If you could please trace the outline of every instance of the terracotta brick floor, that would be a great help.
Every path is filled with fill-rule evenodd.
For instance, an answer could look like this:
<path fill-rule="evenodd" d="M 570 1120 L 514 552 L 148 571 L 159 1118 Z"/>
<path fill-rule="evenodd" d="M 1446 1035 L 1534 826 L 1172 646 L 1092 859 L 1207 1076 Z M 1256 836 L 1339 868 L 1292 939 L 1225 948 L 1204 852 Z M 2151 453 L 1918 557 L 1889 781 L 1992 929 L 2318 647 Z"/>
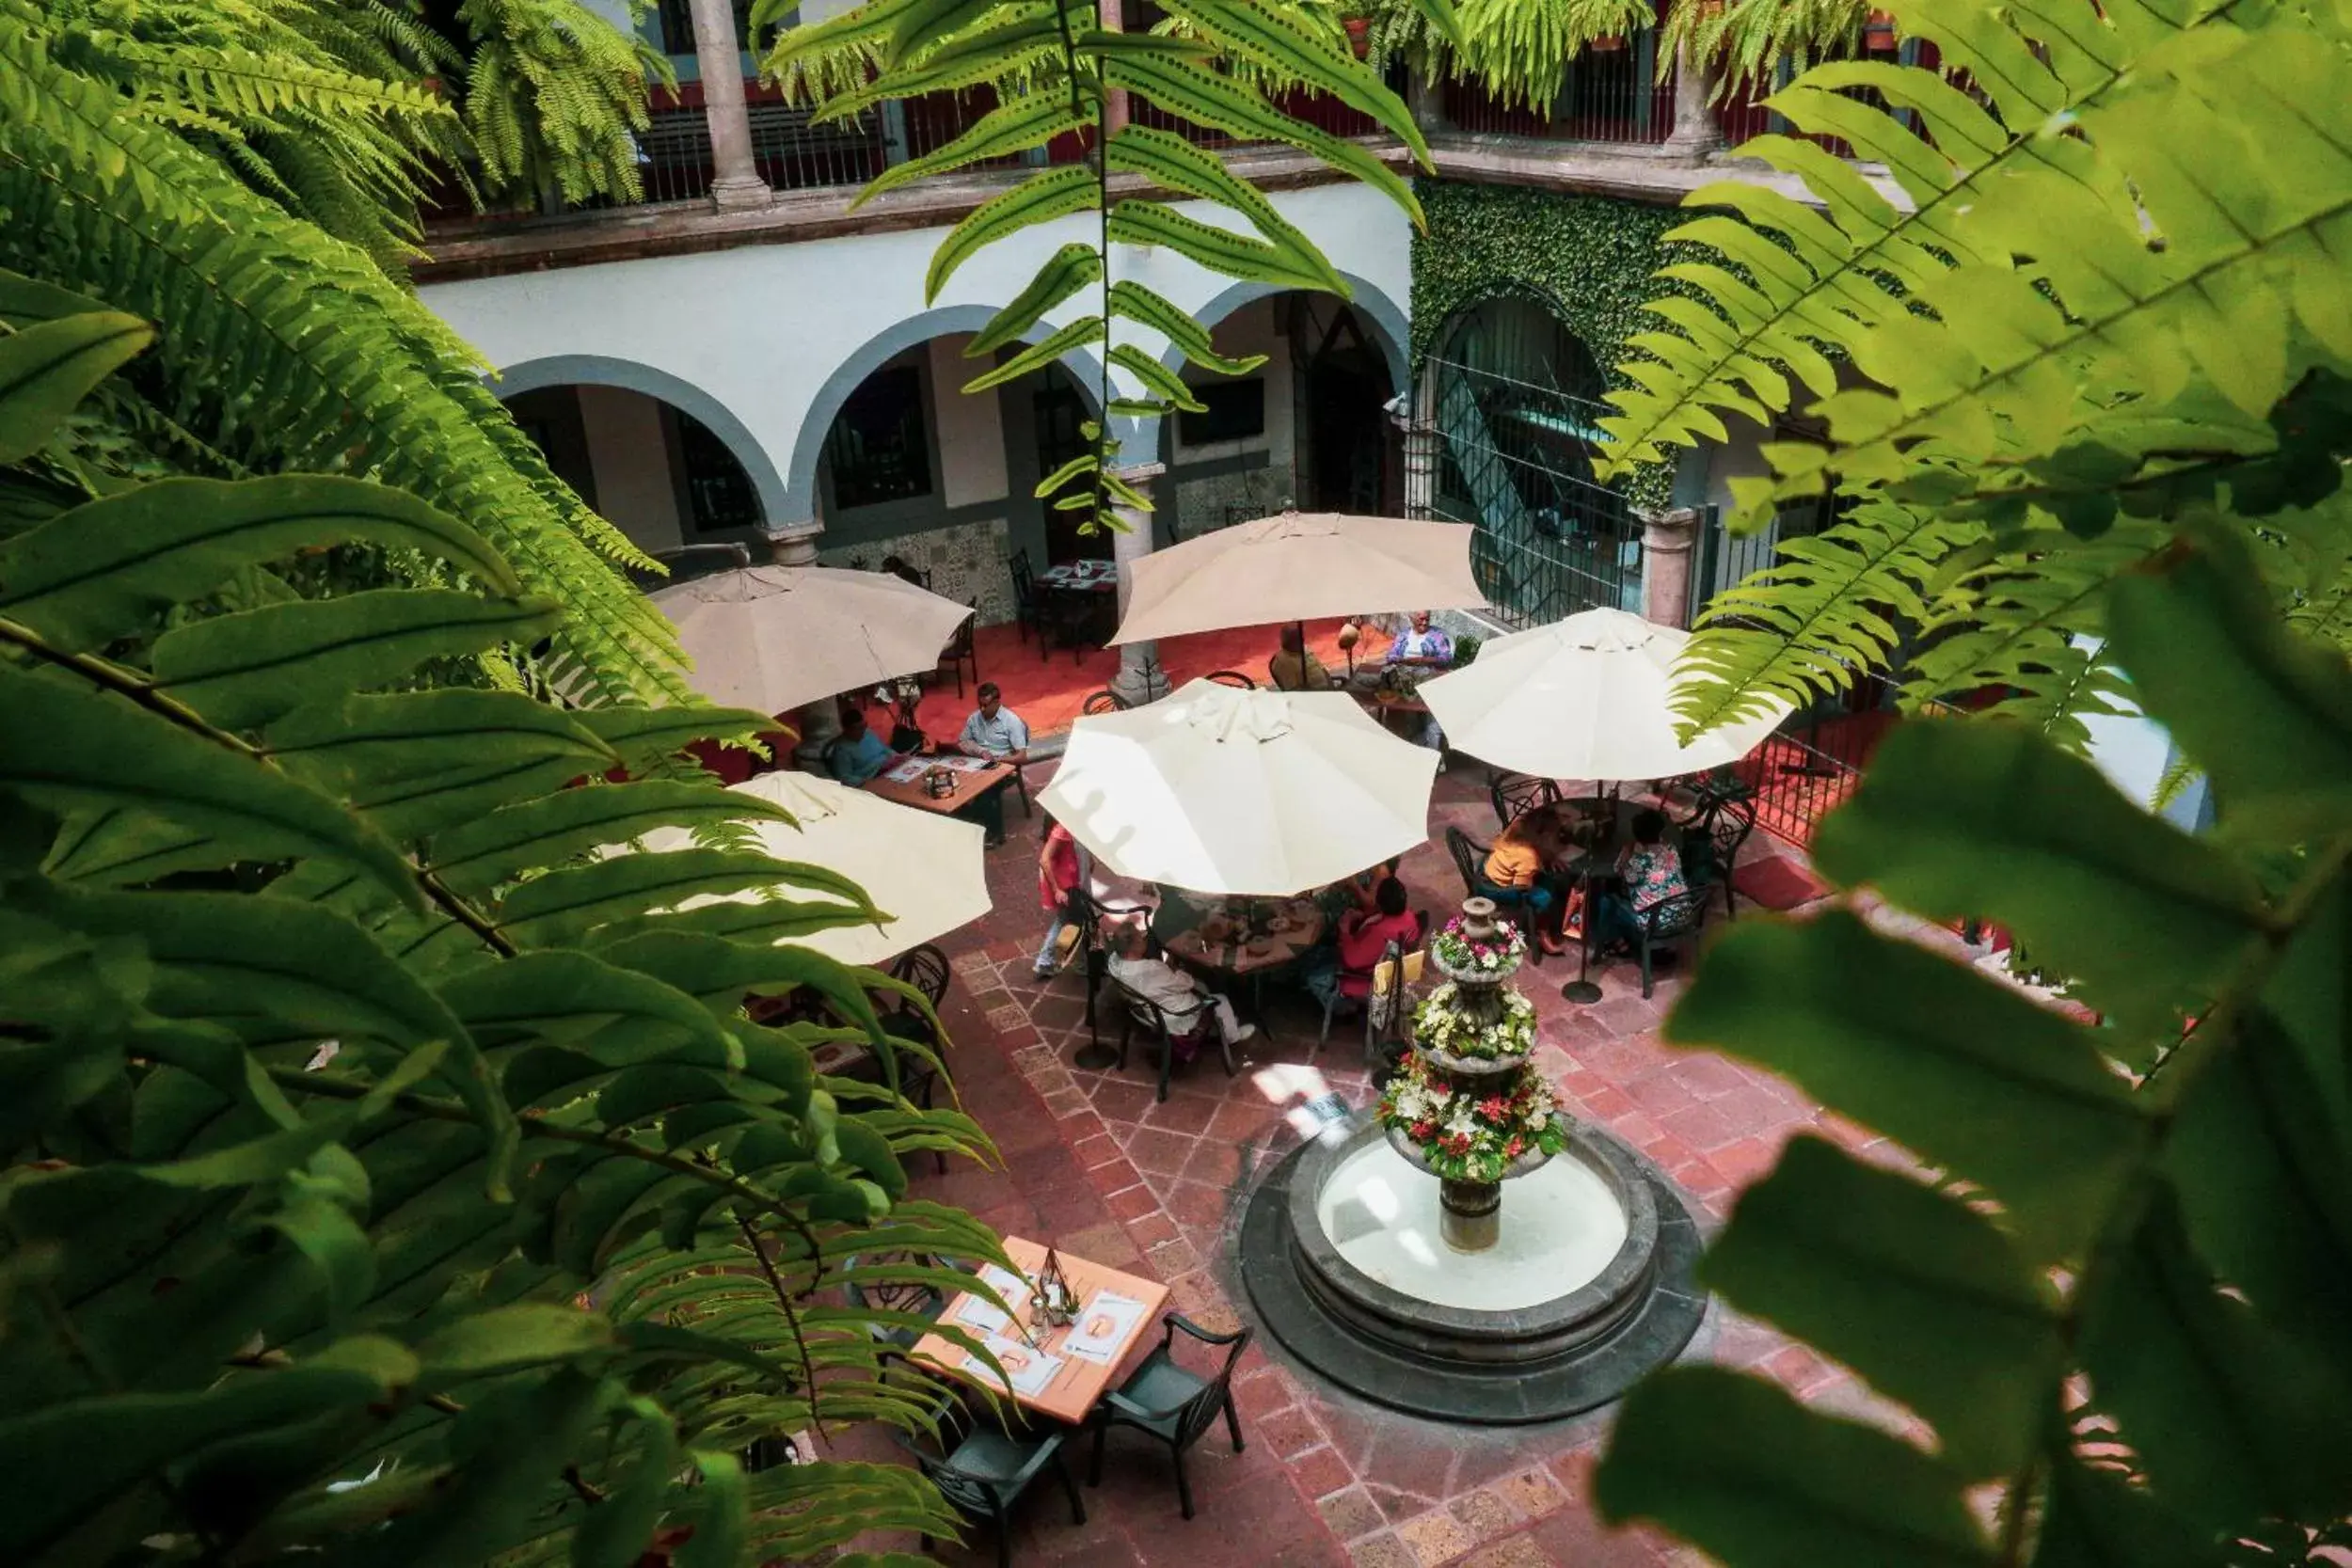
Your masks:
<path fill-rule="evenodd" d="M 1242 1069 L 1229 1080 L 1212 1055 L 1180 1069 L 1168 1101 L 1156 1103 L 1141 1051 L 1125 1073 L 1078 1070 L 1071 1053 L 1087 1039 L 1080 980 L 1069 974 L 1041 986 L 1029 968 L 1041 927 L 1034 890 L 1034 835 L 1017 832 L 989 864 L 995 911 L 949 943 L 956 977 L 947 1005 L 962 1101 L 995 1139 L 1003 1167 L 920 1171 L 917 1194 L 963 1206 L 995 1227 L 1168 1281 L 1174 1308 L 1216 1330 L 1249 1321 L 1230 1243 L 1252 1180 L 1300 1139 L 1287 1114 L 1327 1086 L 1359 1106 L 1369 1097 L 1356 1033 L 1345 1029 L 1310 1064 L 1318 1016 L 1300 996 L 1267 996 L 1271 1031 L 1247 1043 Z M 1183 1521 L 1164 1450 L 1133 1433 L 1113 1434 L 1104 1486 L 1086 1493 L 1089 1523 L 1078 1527 L 1051 1485 L 1024 1497 L 1015 1528 L 1014 1561 L 1104 1568 L 1136 1562 L 1202 1568 L 1352 1563 L 1361 1568 L 1607 1568 L 1708 1560 L 1659 1535 L 1604 1528 L 1588 1505 L 1588 1481 L 1608 1413 L 1537 1427 L 1477 1429 L 1414 1420 L 1329 1386 L 1260 1334 L 1236 1386 L 1248 1448 L 1237 1456 L 1216 1430 L 1192 1451 L 1200 1518 Z M 1602 972 L 1603 1001 L 1582 1008 L 1562 1001 L 1563 959 L 1523 969 L 1519 981 L 1540 1009 L 1538 1061 L 1576 1115 L 1604 1124 L 1645 1151 L 1678 1183 L 1711 1230 L 1740 1185 L 1768 1169 L 1787 1138 L 1809 1130 L 1889 1160 L 1901 1155 L 1820 1111 L 1784 1082 L 1720 1056 L 1663 1048 L 1656 1027 L 1684 982 L 1665 972 L 1647 1001 L 1629 964 Z M 1808 1399 L 1854 1413 L 1884 1412 L 1848 1372 L 1716 1306 L 1688 1354 L 1762 1370 Z M 1457 766 L 1438 780 L 1432 840 L 1450 823 L 1489 832 L 1483 770 Z M 1416 904 L 1442 916 L 1461 896 L 1441 847 L 1423 846 L 1403 867 Z M 977 1529 L 969 1546 L 938 1548 L 949 1562 L 993 1562 L 993 1544 Z M 845 1451 L 875 1455 L 869 1433 L 844 1438 Z M 1082 1480 L 1088 1444 L 1073 1438 L 1069 1458 Z"/>

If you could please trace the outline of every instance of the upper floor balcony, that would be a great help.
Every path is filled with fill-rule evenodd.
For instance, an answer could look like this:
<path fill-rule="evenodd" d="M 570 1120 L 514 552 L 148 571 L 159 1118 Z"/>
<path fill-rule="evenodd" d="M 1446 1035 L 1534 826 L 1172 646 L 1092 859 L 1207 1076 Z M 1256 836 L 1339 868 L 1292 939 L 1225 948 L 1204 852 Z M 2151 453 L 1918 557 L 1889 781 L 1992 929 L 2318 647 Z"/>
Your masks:
<path fill-rule="evenodd" d="M 1044 148 L 905 186 L 850 212 L 855 194 L 887 168 L 943 149 L 997 105 L 987 87 L 884 103 L 830 121 L 755 76 L 750 55 L 727 49 L 744 71 L 739 94 L 711 93 L 677 37 L 667 41 L 680 84 L 650 90 L 647 128 L 637 137 L 642 201 L 566 206 L 554 196 L 482 214 L 454 204 L 428 216 L 424 279 L 951 223 L 1027 167 L 1083 160 L 1085 138 L 1067 135 Z M 1724 92 L 1706 74 L 1661 61 L 1657 29 L 1595 42 L 1571 60 L 1549 103 L 1501 96 L 1474 79 L 1422 80 L 1393 65 L 1389 83 L 1410 102 L 1441 178 L 1535 185 L 1665 203 L 1725 176 L 1780 184 L 1802 198 L 1803 187 L 1728 152 L 1754 135 L 1793 129 L 1762 104 L 1772 86 L 1741 83 Z M 1236 172 L 1271 190 L 1341 179 L 1317 161 L 1277 144 L 1242 145 L 1132 98 L 1129 116 L 1221 151 Z M 1298 90 L 1279 101 L 1285 113 L 1337 135 L 1361 140 L 1402 164 L 1405 151 L 1359 111 L 1329 98 Z M 1867 33 L 1855 52 L 1931 65 L 1931 49 Z M 766 187 L 755 203 L 713 201 L 714 188 L 725 182 L 733 146 L 735 184 Z M 671 0 L 647 24 L 671 33 L 688 24 L 685 0 Z M 1851 150 L 1830 137 L 1815 137 L 1840 156 Z"/>

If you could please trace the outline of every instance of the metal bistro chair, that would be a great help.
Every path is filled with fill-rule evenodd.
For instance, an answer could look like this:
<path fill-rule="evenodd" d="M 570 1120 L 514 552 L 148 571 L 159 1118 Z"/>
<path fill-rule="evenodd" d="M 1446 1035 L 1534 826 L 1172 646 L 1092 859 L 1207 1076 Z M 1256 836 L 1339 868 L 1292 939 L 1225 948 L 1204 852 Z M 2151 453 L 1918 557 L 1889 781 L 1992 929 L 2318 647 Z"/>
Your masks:
<path fill-rule="evenodd" d="M 866 1331 L 876 1341 L 904 1350 L 911 1349 L 930 1328 L 946 1303 L 946 1292 L 940 1285 L 920 1279 L 878 1278 L 860 1280 L 854 1277 L 862 1271 L 884 1272 L 898 1267 L 946 1272 L 951 1265 L 932 1255 L 911 1252 L 886 1252 L 845 1258 L 840 1271 L 850 1277 L 843 1286 L 845 1300 L 854 1309 L 893 1314 L 922 1323 L 868 1322 Z"/>
<path fill-rule="evenodd" d="M 1646 999 L 1653 994 L 1653 954 L 1660 949 L 1680 947 L 1686 950 L 1701 937 L 1713 889 L 1702 885 L 1665 898 L 1634 915 L 1637 950 L 1643 983 L 1642 995 Z"/>
<path fill-rule="evenodd" d="M 1203 677 L 1213 683 L 1244 689 L 1256 689 L 1256 684 L 1252 678 L 1241 672 L 1221 669 Z"/>
<path fill-rule="evenodd" d="M 1339 968 L 1331 1000 L 1327 1001 L 1317 1039 L 1308 1057 L 1311 1061 L 1327 1040 L 1331 1023 L 1343 1001 L 1359 1000 L 1348 993 L 1347 984 L 1350 980 L 1362 982 L 1367 1022 L 1366 1045 L 1368 1059 L 1372 1042 L 1369 1021 L 1372 1010 L 1370 1004 L 1374 983 L 1381 969 L 1399 958 L 1404 945 L 1393 940 L 1388 943 L 1381 958 L 1367 968 L 1351 969 L 1343 965 Z M 1425 944 L 1431 928 L 1431 920 L 1428 911 L 1415 911 L 1416 929 L 1410 946 L 1417 951 Z"/>
<path fill-rule="evenodd" d="M 1060 1482 L 1071 1505 L 1074 1524 L 1085 1525 L 1086 1513 L 1077 1486 L 1060 1457 L 1066 1434 L 1057 1431 L 1032 1442 L 974 1422 L 967 1431 L 963 1424 L 968 1418 L 951 1392 L 943 1392 L 930 1409 L 934 1432 L 927 1437 L 894 1431 L 891 1437 L 960 1513 L 989 1523 L 995 1533 L 998 1568 L 1010 1568 L 1010 1511 L 1021 1496 L 1049 1469 Z M 927 1551 L 933 1542 L 926 1535 L 921 1544 Z"/>
<path fill-rule="evenodd" d="M 976 648 L 976 634 L 977 601 L 976 596 L 968 602 L 974 613 L 963 620 L 942 651 L 933 677 L 941 671 L 950 671 L 954 675 L 959 700 L 963 696 L 965 666 L 969 665 L 972 680 L 977 684 L 979 678 Z"/>
<path fill-rule="evenodd" d="M 1447 847 L 1469 896 L 1484 896 L 1513 911 L 1532 945 L 1534 941 L 1534 913 L 1532 889 L 1501 888 L 1486 879 L 1483 869 L 1492 846 L 1472 839 L 1458 827 L 1447 827 L 1445 836 Z"/>
<path fill-rule="evenodd" d="M 1106 688 L 1089 694 L 1082 702 L 1081 716 L 1090 717 L 1126 710 L 1129 705 Z"/>
<path fill-rule="evenodd" d="M 1164 1316 L 1164 1341 L 1120 1388 L 1107 1394 L 1096 1418 L 1096 1437 L 1089 1483 L 1099 1486 L 1107 1435 L 1112 1425 L 1129 1426 L 1151 1434 L 1169 1446 L 1184 1518 L 1193 1519 L 1195 1512 L 1184 1453 L 1223 1415 L 1236 1454 L 1246 1448 L 1230 1384 L 1236 1364 L 1254 1333 L 1248 1326 L 1224 1336 L 1207 1331 L 1177 1313 Z M 1200 1344 L 1225 1348 L 1222 1362 L 1213 1376 L 1204 1377 L 1179 1365 L 1173 1355 L 1173 1339 L 1178 1329 Z"/>
<path fill-rule="evenodd" d="M 1681 855 L 1686 876 L 1692 886 L 1722 887 L 1727 918 L 1736 919 L 1735 874 L 1740 853 L 1757 824 L 1754 800 L 1744 795 L 1708 796 L 1692 817 L 1678 825 L 1682 843 Z"/>
<path fill-rule="evenodd" d="M 1427 916 L 1422 911 L 1423 942 L 1406 953 L 1391 942 L 1380 964 L 1373 969 L 1365 1014 L 1365 1059 L 1368 1069 L 1375 1075 L 1375 1081 L 1402 1057 L 1410 1043 L 1409 1009 L 1415 989 L 1422 983 L 1426 958 Z"/>
<path fill-rule="evenodd" d="M 1159 1063 L 1156 1100 L 1166 1101 L 1178 1042 L 1193 1042 L 1196 1057 L 1204 1044 L 1215 1042 L 1229 1078 L 1235 1074 L 1236 1067 L 1231 1049 L 1217 1030 L 1212 1009 L 1205 999 L 1193 1016 L 1191 1026 L 1180 1029 L 1171 1025 L 1159 1005 L 1125 985 L 1114 975 L 1109 980 L 1121 1006 L 1121 1025 L 1116 1069 L 1124 1072 L 1132 1041 L 1138 1029 L 1158 1040 Z"/>
<path fill-rule="evenodd" d="M 1033 627 L 1038 633 L 1041 662 L 1047 661 L 1057 641 L 1073 652 L 1073 661 L 1082 662 L 1084 651 L 1076 626 L 1077 617 L 1065 601 L 1068 597 L 1039 585 L 1025 547 L 1016 550 L 1009 562 L 1016 596 L 1016 628 L 1025 643 L 1027 630 Z"/>
<path fill-rule="evenodd" d="M 1489 784 L 1489 799 L 1500 828 L 1506 828 L 1520 816 L 1534 808 L 1559 802 L 1561 796 L 1556 781 L 1515 773 L 1497 772 Z"/>

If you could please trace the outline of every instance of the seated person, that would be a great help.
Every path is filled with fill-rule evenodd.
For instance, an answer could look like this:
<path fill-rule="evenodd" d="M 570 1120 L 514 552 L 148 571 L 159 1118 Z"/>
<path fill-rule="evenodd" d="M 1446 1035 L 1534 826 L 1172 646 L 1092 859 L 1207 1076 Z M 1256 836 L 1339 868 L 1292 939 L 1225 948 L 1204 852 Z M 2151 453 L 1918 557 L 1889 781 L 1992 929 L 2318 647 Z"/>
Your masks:
<path fill-rule="evenodd" d="M 1397 858 L 1391 858 L 1378 865 L 1358 874 L 1341 885 L 1347 895 L 1354 910 L 1369 914 L 1378 912 L 1378 894 L 1383 883 L 1397 877 L 1401 861 Z"/>
<path fill-rule="evenodd" d="M 1295 624 L 1282 627 L 1279 635 L 1280 651 L 1269 660 L 1268 673 L 1275 689 L 1287 691 L 1310 691 L 1329 689 L 1333 684 L 1328 672 L 1305 646 L 1300 627 Z"/>
<path fill-rule="evenodd" d="M 1406 667 L 1434 672 L 1451 668 L 1454 649 L 1446 632 L 1431 626 L 1429 613 L 1424 610 L 1412 613 L 1408 629 L 1394 638 L 1384 662 L 1388 668 Z M 1442 731 L 1434 716 L 1424 716 L 1418 743 L 1441 752 L 1444 742 Z"/>
<path fill-rule="evenodd" d="M 1631 823 L 1632 843 L 1619 855 L 1617 868 L 1622 887 L 1605 890 L 1600 896 L 1599 933 L 1613 945 L 1633 946 L 1639 936 L 1639 916 L 1657 904 L 1688 891 L 1677 848 L 1665 840 L 1666 818 L 1662 813 L 1649 808 L 1636 815 Z"/>
<path fill-rule="evenodd" d="M 842 735 L 826 751 L 827 766 L 833 777 L 847 786 L 859 787 L 897 763 L 900 757 L 869 727 L 862 706 L 845 705 L 841 713 Z"/>
<path fill-rule="evenodd" d="M 1000 688 L 989 681 L 977 687 L 977 706 L 967 720 L 956 741 L 956 749 L 966 755 L 1020 767 L 1026 762 L 1031 736 L 1021 717 L 1002 705 Z M 986 848 L 1000 847 L 1004 841 L 1001 789 L 991 789 L 970 808 L 984 830 Z"/>
<path fill-rule="evenodd" d="M 1198 978 L 1147 954 L 1147 933 L 1141 922 L 1122 922 L 1110 932 L 1112 946 L 1107 967 L 1111 977 L 1155 1006 L 1172 1037 L 1190 1035 L 1197 1029 L 1205 1011 L 1214 1022 L 1222 1043 L 1231 1047 L 1255 1036 L 1256 1025 L 1238 1023 L 1230 999 L 1209 992 Z"/>
<path fill-rule="evenodd" d="M 1371 970 L 1381 961 L 1391 942 L 1405 949 L 1416 945 L 1420 936 L 1420 921 L 1407 911 L 1407 893 L 1402 881 L 1391 875 L 1379 879 L 1373 911 L 1351 910 L 1341 918 L 1335 946 L 1321 950 L 1303 976 L 1306 987 L 1329 1009 L 1342 998 L 1359 1002 L 1369 994 Z"/>
<path fill-rule="evenodd" d="M 1536 912 L 1536 937 L 1545 954 L 1560 954 L 1565 948 L 1558 934 L 1559 922 L 1547 916 L 1562 899 L 1563 881 L 1553 867 L 1568 846 L 1568 834 L 1555 807 L 1544 804 L 1521 814 L 1497 837 L 1480 872 L 1481 891 L 1503 905 L 1525 903 Z"/>

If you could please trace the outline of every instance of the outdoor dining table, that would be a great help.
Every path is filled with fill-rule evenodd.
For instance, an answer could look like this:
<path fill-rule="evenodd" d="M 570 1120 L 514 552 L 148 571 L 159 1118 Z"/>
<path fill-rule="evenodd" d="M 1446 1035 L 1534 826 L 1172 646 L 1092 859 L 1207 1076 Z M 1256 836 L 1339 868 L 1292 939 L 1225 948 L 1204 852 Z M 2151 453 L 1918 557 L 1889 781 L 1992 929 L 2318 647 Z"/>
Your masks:
<path fill-rule="evenodd" d="M 1018 1330 L 993 1336 L 987 1328 L 1009 1328 L 983 1296 L 961 1291 L 948 1301 L 935 1322 L 953 1323 L 992 1346 L 1014 1381 L 1010 1398 L 1023 1409 L 1072 1426 L 1082 1424 L 1152 1329 L 1170 1292 L 1167 1285 L 1057 1250 L 1060 1270 L 1081 1304 L 1077 1318 L 1070 1324 L 1048 1328 L 1037 1321 L 1035 1305 L 1013 1291 L 1003 1291 L 1020 1325 L 1034 1332 L 1034 1348 Z M 1001 1396 L 1006 1391 L 994 1373 L 960 1345 L 935 1332 L 919 1338 L 909 1354 L 949 1375 L 969 1379 Z M 1004 1243 L 1006 1254 L 1025 1276 L 1034 1277 L 1043 1265 L 1047 1247 L 1030 1240 L 1008 1236 Z M 1111 1318 L 1116 1330 L 1094 1357 L 1068 1350 L 1100 1318 Z M 1106 1295 L 1134 1307 L 1104 1302 Z M 1024 1383 L 1042 1375 L 1033 1387 Z"/>
<path fill-rule="evenodd" d="M 1016 770 L 1012 765 L 957 754 L 910 757 L 866 783 L 862 787 L 876 796 L 914 809 L 951 816 L 969 808 L 991 792 L 1011 784 Z M 927 786 L 926 776 L 935 768 L 947 772 L 953 787 L 946 795 L 932 795 Z"/>
<path fill-rule="evenodd" d="M 1070 595 L 1074 614 L 1082 618 L 1089 633 L 1099 641 L 1111 634 L 1119 583 L 1117 562 L 1104 558 L 1089 558 L 1052 565 L 1037 575 L 1036 582 L 1041 592 Z"/>
<path fill-rule="evenodd" d="M 1283 972 L 1304 959 L 1324 939 L 1328 916 L 1312 896 L 1300 895 L 1285 899 L 1229 899 L 1171 889 L 1161 898 L 1154 931 L 1168 958 L 1191 969 L 1250 982 L 1255 1021 L 1272 1036 L 1263 1014 L 1263 985 L 1267 975 Z M 1263 934 L 1253 936 L 1242 927 L 1241 912 L 1253 904 L 1269 916 Z M 1228 916 L 1229 932 L 1216 929 L 1219 916 Z"/>

